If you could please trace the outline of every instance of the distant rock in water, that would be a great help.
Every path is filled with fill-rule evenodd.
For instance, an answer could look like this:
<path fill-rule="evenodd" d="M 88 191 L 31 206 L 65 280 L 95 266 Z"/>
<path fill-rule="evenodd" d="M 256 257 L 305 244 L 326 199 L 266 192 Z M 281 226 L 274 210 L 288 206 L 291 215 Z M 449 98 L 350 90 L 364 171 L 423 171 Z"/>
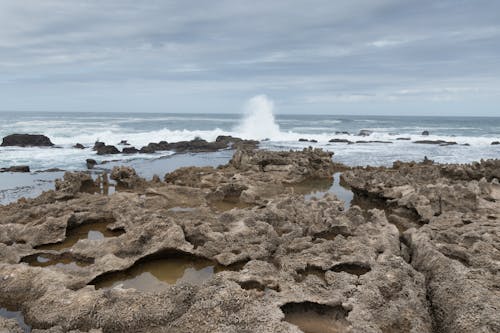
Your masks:
<path fill-rule="evenodd" d="M 126 145 L 126 146 L 130 145 L 127 140 L 122 140 L 117 144 L 120 145 Z"/>
<path fill-rule="evenodd" d="M 429 134 L 429 131 L 426 130 L 422 132 L 421 135 L 426 136 L 430 135 Z"/>
<path fill-rule="evenodd" d="M 83 144 L 77 143 L 73 146 L 73 148 L 80 149 L 85 149 L 85 146 L 81 145 Z"/>
<path fill-rule="evenodd" d="M 335 134 L 337 135 L 341 134 L 350 135 L 350 133 L 346 131 L 336 131 Z"/>
<path fill-rule="evenodd" d="M 43 135 L 23 134 L 12 134 L 4 137 L 1 146 L 18 146 L 22 147 L 31 146 L 52 146 L 54 145 L 48 137 Z"/>
<path fill-rule="evenodd" d="M 411 138 L 405 137 L 400 137 L 396 138 L 396 140 L 411 140 Z"/>
<path fill-rule="evenodd" d="M 100 148 L 104 147 L 106 144 L 104 142 L 96 141 L 94 145 L 93 150 L 98 150 Z"/>
<path fill-rule="evenodd" d="M 374 131 L 363 129 L 359 131 L 358 136 L 368 136 L 372 134 L 373 132 Z"/>
<path fill-rule="evenodd" d="M 122 149 L 122 153 L 125 154 L 134 154 L 139 152 L 139 150 L 134 147 L 126 147 Z"/>
<path fill-rule="evenodd" d="M 490 144 L 493 145 L 500 145 L 500 141 L 494 141 Z"/>
<path fill-rule="evenodd" d="M 307 142 L 310 140 L 303 138 L 299 138 L 298 141 L 301 142 Z"/>
<path fill-rule="evenodd" d="M 345 139 L 338 139 L 337 138 L 329 140 L 330 143 L 353 143 L 349 140 Z"/>
<path fill-rule="evenodd" d="M 414 141 L 414 143 L 419 144 L 434 144 L 442 146 L 457 145 L 457 142 L 452 141 L 436 140 L 416 140 L 418 141 Z"/>
<path fill-rule="evenodd" d="M 0 172 L 20 172 L 25 173 L 30 172 L 30 167 L 25 165 L 21 165 L 19 166 L 13 166 L 6 168 L 2 168 L 1 167 Z"/>
<path fill-rule="evenodd" d="M 93 169 L 96 164 L 97 166 L 97 161 L 93 159 L 86 159 L 86 163 L 87 169 Z"/>
<path fill-rule="evenodd" d="M 114 146 L 110 145 L 107 145 L 97 148 L 97 154 L 99 155 L 118 154 L 121 152 Z"/>

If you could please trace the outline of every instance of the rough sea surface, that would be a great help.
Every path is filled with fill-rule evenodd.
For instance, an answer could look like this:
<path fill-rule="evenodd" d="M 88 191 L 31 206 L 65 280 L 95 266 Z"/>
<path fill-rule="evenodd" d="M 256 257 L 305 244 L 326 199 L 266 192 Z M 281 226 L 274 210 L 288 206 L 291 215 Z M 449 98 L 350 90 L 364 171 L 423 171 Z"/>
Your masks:
<path fill-rule="evenodd" d="M 139 148 L 151 142 L 191 140 L 197 136 L 212 142 L 219 135 L 231 135 L 242 138 L 262 140 L 261 149 L 301 149 L 308 146 L 320 147 L 334 152 L 334 161 L 353 166 L 360 165 L 390 165 L 394 160 L 417 161 L 427 157 L 441 163 L 466 163 L 483 159 L 500 157 L 500 145 L 492 145 L 492 141 L 500 141 L 500 118 L 490 117 L 424 117 L 309 115 L 273 115 L 272 105 L 267 105 L 265 100 L 250 106 L 246 112 L 238 114 L 176 114 L 172 113 L 158 114 L 93 113 L 9 112 L 0 113 L 0 137 L 15 133 L 43 134 L 49 137 L 56 146 L 52 148 L 40 148 L 0 147 L 0 168 L 16 165 L 29 165 L 33 174 L 0 174 L 0 203 L 5 203 L 23 195 L 33 196 L 52 186 L 51 181 L 62 173 L 36 173 L 51 168 L 66 170 L 84 170 L 86 158 L 93 158 L 99 162 L 110 161 L 100 167 L 106 169 L 118 164 L 128 164 L 137 169 L 142 176 L 149 177 L 156 173 L 160 174 L 185 165 L 216 165 L 226 163 L 232 152 L 222 152 L 211 154 L 190 155 L 183 158 L 172 158 L 173 152 L 160 152 L 153 154 L 118 155 L 98 156 L 92 149 L 93 143 L 98 140 L 122 148 L 118 143 L 125 139 L 133 146 Z M 413 143 L 418 140 L 440 140 L 456 142 L 456 145 L 444 146 Z M 330 139 L 345 139 L 351 141 L 387 141 L 392 143 L 330 143 Z M 76 142 L 85 145 L 86 150 L 71 148 Z M 362 129 L 372 132 L 368 137 L 358 135 Z M 298 142 L 300 138 L 318 141 L 316 142 Z M 429 136 L 422 135 L 422 131 L 429 131 Z"/>

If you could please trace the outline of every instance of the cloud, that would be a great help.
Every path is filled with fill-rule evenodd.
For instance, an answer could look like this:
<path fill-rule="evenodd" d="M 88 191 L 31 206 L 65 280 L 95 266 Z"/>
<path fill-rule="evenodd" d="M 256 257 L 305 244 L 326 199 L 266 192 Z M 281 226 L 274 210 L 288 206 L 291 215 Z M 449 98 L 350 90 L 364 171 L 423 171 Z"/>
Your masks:
<path fill-rule="evenodd" d="M 62 0 L 34 0 L 14 1 L 0 0 L 0 110 L 25 109 L 73 110 L 82 109 L 75 101 L 85 100 L 85 109 L 139 111 L 136 105 L 147 104 L 145 111 L 161 111 L 173 109 L 188 109 L 195 112 L 216 111 L 231 112 L 240 103 L 256 93 L 266 93 L 287 111 L 329 112 L 334 105 L 367 104 L 367 112 L 384 112 L 383 104 L 410 101 L 417 103 L 440 102 L 426 105 L 450 113 L 457 109 L 455 105 L 445 106 L 442 101 L 470 101 L 480 99 L 487 114 L 497 112 L 495 106 L 500 102 L 497 90 L 500 73 L 500 23 L 497 17 L 500 3 L 480 0 L 474 2 L 459 0 L 409 2 L 392 0 L 317 1 L 253 1 L 225 0 L 213 2 L 175 1 L 90 0 L 82 2 L 70 2 Z M 145 96 L 151 99 L 147 103 L 141 100 Z"/>

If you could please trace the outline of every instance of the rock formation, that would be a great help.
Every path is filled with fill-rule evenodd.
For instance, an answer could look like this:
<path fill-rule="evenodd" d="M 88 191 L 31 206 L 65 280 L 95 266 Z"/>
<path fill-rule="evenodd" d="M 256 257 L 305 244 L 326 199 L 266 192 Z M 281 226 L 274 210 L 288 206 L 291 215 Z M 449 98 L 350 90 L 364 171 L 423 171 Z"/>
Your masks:
<path fill-rule="evenodd" d="M 333 193 L 311 198 L 295 192 L 295 186 L 311 183 L 315 180 L 330 181 L 333 173 L 350 168 L 332 162 L 332 153 L 310 148 L 301 151 L 277 152 L 244 149 L 236 151 L 231 161 L 225 166 L 182 168 L 150 182 L 138 177 L 132 168 L 114 167 L 110 177 L 124 188 L 108 196 L 85 190 L 96 185 L 89 174 L 66 173 L 63 180 L 56 182 L 56 191 L 49 191 L 34 199 L 23 199 L 0 208 L 0 304 L 21 311 L 26 322 L 39 332 L 99 331 L 115 332 L 295 332 L 322 327 L 334 332 L 498 332 L 498 228 L 499 206 L 498 161 L 485 161 L 476 165 L 442 166 L 431 163 L 395 163 L 394 168 L 356 168 L 344 171 L 342 181 L 349 184 L 357 195 L 349 209 Z M 203 261 L 205 276 L 201 281 L 179 279 L 171 283 L 149 280 L 132 288 L 127 284 L 139 267 L 153 261 Z M 79 229 L 102 223 L 113 236 L 94 239 L 86 237 L 67 243 Z M 402 233 L 393 223 L 406 220 L 412 227 Z M 0 319 L 0 327 L 14 327 L 14 322 Z M 369 202 L 376 201 L 383 204 L 377 209 Z M 198 268 L 190 268 L 189 274 L 197 274 Z"/>

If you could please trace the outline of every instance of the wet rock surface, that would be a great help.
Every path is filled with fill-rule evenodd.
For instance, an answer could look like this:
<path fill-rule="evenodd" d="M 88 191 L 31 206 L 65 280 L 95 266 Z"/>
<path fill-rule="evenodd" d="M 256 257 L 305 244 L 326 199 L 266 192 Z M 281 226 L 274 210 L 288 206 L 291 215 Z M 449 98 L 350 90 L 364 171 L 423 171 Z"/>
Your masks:
<path fill-rule="evenodd" d="M 114 168 L 110 176 L 124 188 L 108 196 L 84 190 L 96 183 L 86 173 L 66 173 L 54 189 L 34 199 L 24 199 L 0 208 L 0 306 L 18 309 L 35 332 L 49 332 L 318 332 L 495 332 L 498 319 L 493 310 L 498 309 L 498 226 L 496 160 L 468 166 L 437 166 L 430 163 L 409 165 L 399 164 L 392 168 L 351 169 L 332 162 L 332 154 L 308 147 L 302 151 L 278 152 L 239 149 L 228 164 L 217 168 L 207 167 L 182 168 L 150 182 L 138 177 L 133 169 L 124 167 Z M 349 206 L 330 192 L 312 197 L 296 190 L 298 185 L 327 183 L 342 170 L 341 180 L 356 193 Z M 104 237 L 79 237 L 74 241 L 65 241 L 82 230 L 89 231 L 98 223 L 110 232 Z M 402 233 L 390 220 L 405 220 L 411 227 Z M 10 326 L 15 333 L 15 322 L 0 319 L 0 329 Z M 405 185 L 416 191 L 415 203 L 407 197 Z M 458 205 L 465 197 L 471 203 Z M 372 196 L 381 201 L 373 204 Z M 435 193 L 443 193 L 440 201 Z"/>

